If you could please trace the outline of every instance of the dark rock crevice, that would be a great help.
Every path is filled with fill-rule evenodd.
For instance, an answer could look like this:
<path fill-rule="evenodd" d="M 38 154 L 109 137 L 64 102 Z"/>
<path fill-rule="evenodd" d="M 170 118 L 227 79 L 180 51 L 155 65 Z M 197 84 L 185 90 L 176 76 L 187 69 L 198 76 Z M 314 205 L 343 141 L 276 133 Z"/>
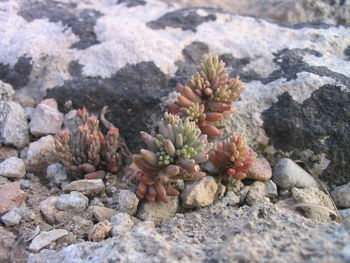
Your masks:
<path fill-rule="evenodd" d="M 0 63 L 0 80 L 7 83 L 11 84 L 15 89 L 18 89 L 23 87 L 27 85 L 30 79 L 30 75 L 33 67 L 31 58 L 24 55 L 19 58 L 16 64 L 12 67 L 9 66 L 11 65 Z"/>
<path fill-rule="evenodd" d="M 154 124 L 161 117 L 162 109 L 160 105 L 162 97 L 169 93 L 168 80 L 165 74 L 152 62 L 144 62 L 133 65 L 128 65 L 117 71 L 114 75 L 109 78 L 93 77 L 86 77 L 81 75 L 80 65 L 77 62 L 71 63 L 70 72 L 74 76 L 72 80 L 65 82 L 63 86 L 54 88 L 49 90 L 46 97 L 51 98 L 55 98 L 59 103 L 59 107 L 63 112 L 65 101 L 72 100 L 74 108 L 86 107 L 92 112 L 99 114 L 104 105 L 109 106 L 109 112 L 106 117 L 117 127 L 120 128 L 122 136 L 126 139 L 131 151 L 135 152 L 143 145 L 139 135 L 140 130 L 149 131 L 149 126 Z"/>
<path fill-rule="evenodd" d="M 262 116 L 264 121 L 263 127 L 270 139 L 276 149 L 281 150 L 285 152 L 294 151 L 294 156 L 299 156 L 297 151 L 310 149 L 316 154 L 325 153 L 326 157 L 331 162 L 321 176 L 322 180 L 326 181 L 330 185 L 340 185 L 350 182 L 350 177 L 349 172 L 350 166 L 349 162 L 350 156 L 350 93 L 341 89 L 341 87 L 332 85 L 325 85 L 312 93 L 311 97 L 307 99 L 301 104 L 293 100 L 291 96 L 286 92 L 278 97 L 278 102 L 273 104 L 270 108 L 263 112 Z"/>

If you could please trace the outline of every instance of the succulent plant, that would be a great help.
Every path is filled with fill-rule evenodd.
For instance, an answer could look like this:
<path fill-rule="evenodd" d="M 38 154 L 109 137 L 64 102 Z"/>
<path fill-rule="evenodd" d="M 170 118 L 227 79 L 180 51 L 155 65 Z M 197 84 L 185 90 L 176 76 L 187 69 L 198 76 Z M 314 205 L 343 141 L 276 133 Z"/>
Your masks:
<path fill-rule="evenodd" d="M 120 155 L 118 152 L 119 145 L 118 141 L 119 137 L 119 132 L 117 128 L 111 125 L 106 135 L 101 132 L 99 128 L 99 119 L 94 115 L 90 115 L 85 107 L 77 110 L 77 116 L 82 120 L 82 124 L 78 128 L 78 139 L 75 143 L 72 138 L 69 130 L 65 130 L 59 131 L 55 140 L 56 151 L 57 151 L 61 162 L 65 165 L 69 172 L 69 173 L 78 178 L 84 177 L 87 178 L 93 178 L 97 176 L 104 177 L 104 171 L 108 171 L 113 173 L 117 172 L 121 161 Z"/>
<path fill-rule="evenodd" d="M 222 132 L 215 123 L 234 111 L 232 107 L 232 103 L 240 99 L 240 94 L 243 89 L 243 84 L 238 77 L 234 78 L 229 78 L 224 62 L 219 60 L 217 56 L 208 56 L 201 65 L 201 70 L 192 76 L 188 81 L 187 86 L 185 85 L 177 84 L 178 91 L 181 93 L 176 104 L 169 104 L 168 106 L 170 111 L 183 117 L 187 117 L 196 122 L 203 134 L 214 136 L 221 136 Z"/>
<path fill-rule="evenodd" d="M 253 164 L 256 159 L 256 155 L 252 148 L 247 145 L 247 140 L 245 136 L 236 136 L 234 135 L 229 138 L 217 144 L 215 149 L 209 153 L 209 159 L 212 164 L 217 168 L 218 168 L 222 175 L 227 179 L 231 176 L 237 179 L 242 179 L 247 178 L 247 174 L 245 173 Z"/>
<path fill-rule="evenodd" d="M 134 155 L 133 160 L 137 167 L 141 170 L 137 175 L 139 182 L 136 194 L 141 199 L 146 199 L 150 201 L 159 200 L 165 202 L 169 202 L 169 196 L 176 196 L 180 194 L 176 186 L 179 179 L 186 181 L 197 180 L 207 175 L 200 170 L 199 164 L 207 161 L 209 157 L 208 153 L 214 144 L 208 142 L 207 135 L 201 135 L 201 131 L 197 128 L 195 122 L 191 121 L 189 117 L 182 119 L 176 115 L 166 113 L 159 123 L 159 133 L 153 132 L 149 134 L 145 132 L 141 132 L 141 136 L 149 149 L 141 149 L 139 155 Z"/>

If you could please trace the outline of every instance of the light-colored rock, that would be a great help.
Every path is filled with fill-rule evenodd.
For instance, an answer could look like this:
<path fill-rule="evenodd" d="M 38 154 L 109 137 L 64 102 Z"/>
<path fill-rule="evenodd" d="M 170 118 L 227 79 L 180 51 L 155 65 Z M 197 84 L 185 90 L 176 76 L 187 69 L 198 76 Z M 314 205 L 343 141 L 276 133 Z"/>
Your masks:
<path fill-rule="evenodd" d="M 42 232 L 33 239 L 29 247 L 29 249 L 36 252 L 49 245 L 53 242 L 64 236 L 68 235 L 68 231 L 67 231 L 64 229 L 53 229 L 55 230 L 48 231 L 44 231 Z"/>
<path fill-rule="evenodd" d="M 344 259 L 346 262 L 350 261 L 350 244 L 348 244 L 348 245 L 344 247 L 341 251 L 341 254 Z"/>
<path fill-rule="evenodd" d="M 18 153 L 17 150 L 12 147 L 7 146 L 3 145 L 4 146 L 0 146 L 0 161 L 2 161 L 8 158 L 13 157 L 18 157 Z"/>
<path fill-rule="evenodd" d="M 9 262 L 9 252 L 14 244 L 16 240 L 16 236 L 12 233 L 1 226 L 0 227 L 0 262 Z"/>
<path fill-rule="evenodd" d="M 31 122 L 29 124 L 30 132 L 35 136 L 40 136 L 52 134 L 56 134 L 61 127 L 63 122 L 63 113 L 59 112 L 57 106 L 57 102 L 53 99 L 45 99 L 38 104 L 36 108 L 34 113 L 31 118 Z"/>
<path fill-rule="evenodd" d="M 21 217 L 18 213 L 17 214 L 15 210 L 12 210 L 1 216 L 1 221 L 7 226 L 13 226 L 19 224 L 21 220 Z"/>
<path fill-rule="evenodd" d="M 263 158 L 257 158 L 254 163 L 252 167 L 247 170 L 246 175 L 247 173 L 247 178 L 252 178 L 256 180 L 258 180 L 265 181 L 270 179 L 272 175 L 272 169 L 270 164 L 267 159 Z"/>
<path fill-rule="evenodd" d="M 126 213 L 130 215 L 135 215 L 137 211 L 138 203 L 139 205 L 139 200 L 136 195 L 136 194 L 132 192 L 129 190 L 120 190 L 118 194 L 118 210 L 121 212 Z"/>
<path fill-rule="evenodd" d="M 298 165 L 291 160 L 292 159 L 284 158 L 278 161 L 274 168 L 272 180 L 282 189 L 292 189 L 293 187 L 304 188 L 309 186 L 314 187 L 318 187 L 318 184 L 314 178 L 308 173 Z"/>
<path fill-rule="evenodd" d="M 274 199 L 276 199 L 278 197 L 278 193 L 277 186 L 272 180 L 269 180 L 265 182 L 266 187 L 267 197 Z"/>
<path fill-rule="evenodd" d="M 0 163 L 0 175 L 11 178 L 24 178 L 26 173 L 25 166 L 23 160 L 17 157 L 11 157 L 7 159 Z"/>
<path fill-rule="evenodd" d="M 170 201 L 169 203 L 165 203 L 160 201 L 148 202 L 150 201 L 142 201 L 139 206 L 137 216 L 139 218 L 146 221 L 152 221 L 155 223 L 154 224 L 158 225 L 162 222 L 174 216 L 179 206 L 179 201 L 178 197 L 169 197 Z"/>
<path fill-rule="evenodd" d="M 337 207 L 346 208 L 350 208 L 350 183 L 348 183 L 348 184 L 336 187 L 331 193 L 332 196 L 334 201 L 337 206 Z"/>
<path fill-rule="evenodd" d="M 24 201 L 28 194 L 20 189 L 20 182 L 12 182 L 1 187 L 0 190 L 0 215 L 7 212 L 11 210 L 15 207 L 19 205 Z"/>
<path fill-rule="evenodd" d="M 292 194 L 293 198 L 296 203 L 309 203 L 324 206 L 329 209 L 334 211 L 332 203 L 328 195 L 324 193 L 317 188 L 313 187 L 308 187 L 303 189 L 295 188 L 292 189 Z M 303 211 L 306 217 L 322 222 L 330 222 L 331 220 L 329 212 L 320 208 L 310 207 L 307 206 L 303 207 L 299 208 Z"/>
<path fill-rule="evenodd" d="M 64 222 L 69 220 L 70 216 L 68 211 L 61 211 L 56 208 L 56 206 L 58 198 L 57 196 L 52 196 L 41 202 L 39 206 L 40 208 L 41 213 L 46 222 L 52 225 Z"/>
<path fill-rule="evenodd" d="M 102 194 L 105 190 L 105 186 L 102 179 L 94 179 L 92 180 L 78 180 L 74 181 L 63 187 L 63 191 L 67 192 L 72 191 L 77 191 L 82 193 L 87 196 L 96 196 Z"/>
<path fill-rule="evenodd" d="M 118 212 L 118 213 L 112 216 L 110 220 L 111 225 L 112 223 L 112 228 L 111 235 L 113 236 L 117 236 L 129 229 L 134 225 L 134 222 L 132 220 L 130 215 L 126 213 L 124 213 Z"/>
<path fill-rule="evenodd" d="M 155 228 L 152 222 L 147 221 L 138 223 L 131 228 L 122 232 L 116 236 L 102 241 L 98 243 L 86 242 L 71 245 L 58 251 L 44 250 L 37 255 L 33 254 L 29 255 L 28 263 L 50 263 L 69 262 L 74 258 L 75 263 L 86 263 L 101 262 L 101 258 L 107 262 L 149 262 L 180 262 L 195 262 L 195 263 L 216 261 L 223 262 L 239 262 L 243 258 L 245 262 L 297 262 L 333 262 L 346 263 L 338 253 L 349 243 L 350 235 L 340 224 L 321 223 L 307 219 L 287 209 L 283 209 L 270 203 L 261 203 L 254 207 L 244 206 L 239 208 L 229 207 L 212 206 L 183 214 L 179 214 Z M 305 256 L 301 251 L 307 252 L 307 259 Z"/>
<path fill-rule="evenodd" d="M 82 212 L 86 209 L 88 205 L 89 199 L 81 193 L 76 191 L 73 191 L 68 194 L 61 194 L 57 200 L 56 207 L 59 210 L 67 211 L 71 210 L 78 213 Z"/>
<path fill-rule="evenodd" d="M 187 184 L 185 188 L 181 195 L 181 199 L 184 207 L 189 208 L 199 207 L 203 207 L 212 204 L 215 198 L 215 195 L 218 189 L 218 186 L 214 178 L 210 176 L 207 176 L 195 182 Z"/>
<path fill-rule="evenodd" d="M 111 217 L 117 213 L 118 211 L 114 209 L 106 207 L 92 206 L 91 208 L 94 216 L 97 220 L 97 221 L 101 222 L 106 220 L 109 221 Z"/>
<path fill-rule="evenodd" d="M 62 183 L 66 181 L 67 179 L 67 175 L 65 167 L 61 164 L 59 163 L 55 163 L 48 166 L 46 172 L 46 177 L 49 181 L 49 186 L 56 186 L 60 187 Z"/>
<path fill-rule="evenodd" d="M 15 91 L 14 91 L 12 86 L 11 85 L 0 80 L 0 100 L 4 101 L 11 100 L 12 100 L 15 94 Z"/>
<path fill-rule="evenodd" d="M 245 200 L 248 205 L 254 205 L 261 202 L 269 202 L 269 200 L 267 197 L 267 187 L 265 183 L 260 181 L 255 181 L 250 187 L 245 199 Z"/>
<path fill-rule="evenodd" d="M 98 223 L 92 227 L 90 231 L 88 237 L 90 241 L 97 242 L 101 241 L 107 237 L 108 237 L 112 229 L 112 224 L 107 220 Z"/>
<path fill-rule="evenodd" d="M 47 166 L 53 163 L 57 163 L 58 157 L 56 150 L 53 136 L 49 135 L 41 138 L 37 141 L 30 143 L 27 154 L 25 162 L 26 166 L 26 170 L 29 172 L 35 172 L 42 171 L 47 168 Z"/>
<path fill-rule="evenodd" d="M 21 105 L 13 101 L 0 101 L 0 143 L 8 145 L 12 145 L 18 148 L 22 148 L 26 146 L 29 142 L 28 124 L 25 112 Z"/>

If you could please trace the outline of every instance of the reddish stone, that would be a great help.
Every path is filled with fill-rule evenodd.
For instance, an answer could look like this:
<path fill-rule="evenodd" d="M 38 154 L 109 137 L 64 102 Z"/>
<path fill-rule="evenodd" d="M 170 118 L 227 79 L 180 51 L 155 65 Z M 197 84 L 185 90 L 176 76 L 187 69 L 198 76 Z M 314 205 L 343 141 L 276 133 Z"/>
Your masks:
<path fill-rule="evenodd" d="M 27 193 L 21 190 L 20 187 L 20 182 L 15 182 L 4 185 L 0 190 L 0 215 L 9 211 L 13 208 L 19 205 L 24 201 L 27 196 Z"/>
<path fill-rule="evenodd" d="M 252 167 L 248 169 L 247 173 L 246 171 L 247 176 L 246 178 L 263 181 L 266 181 L 270 179 L 272 175 L 272 170 L 271 166 L 268 161 L 264 158 L 257 158 Z"/>
<path fill-rule="evenodd" d="M 93 172 L 85 174 L 84 179 L 90 179 L 88 180 L 95 179 L 103 179 L 105 176 L 105 171 L 101 170 L 99 171 Z"/>

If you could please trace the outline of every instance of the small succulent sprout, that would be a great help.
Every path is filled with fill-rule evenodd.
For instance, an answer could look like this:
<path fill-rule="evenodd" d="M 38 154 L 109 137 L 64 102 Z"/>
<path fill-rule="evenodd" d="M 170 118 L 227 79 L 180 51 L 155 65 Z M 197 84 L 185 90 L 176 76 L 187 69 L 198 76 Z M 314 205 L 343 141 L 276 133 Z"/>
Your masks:
<path fill-rule="evenodd" d="M 238 77 L 234 78 L 229 78 L 227 71 L 225 67 L 225 63 L 216 56 L 208 56 L 201 65 L 201 70 L 193 75 L 188 81 L 187 86 L 185 85 L 177 84 L 177 88 L 181 95 L 178 98 L 178 103 L 168 105 L 169 109 L 173 114 L 177 114 L 184 118 L 189 117 L 189 119 L 196 122 L 202 133 L 212 136 L 222 136 L 222 132 L 215 123 L 223 119 L 227 115 L 234 112 L 232 104 L 240 99 L 240 94 L 243 90 L 243 84 Z"/>
<path fill-rule="evenodd" d="M 61 163 L 66 166 L 70 174 L 78 178 L 86 177 L 87 178 L 100 176 L 107 171 L 114 173 L 118 171 L 118 168 L 121 162 L 121 158 L 118 152 L 119 146 L 119 132 L 117 128 L 112 125 L 110 126 L 106 136 L 99 130 L 99 121 L 97 117 L 89 114 L 85 107 L 77 110 L 77 116 L 82 120 L 82 124 L 78 128 L 78 137 L 77 142 L 73 141 L 68 130 L 59 131 L 55 140 L 55 144 Z"/>
<path fill-rule="evenodd" d="M 159 200 L 165 202 L 169 201 L 169 196 L 175 196 L 180 193 L 176 188 L 177 180 L 180 179 L 187 181 L 191 181 L 199 179 L 207 175 L 203 172 L 201 172 L 199 164 L 207 161 L 209 157 L 208 153 L 214 144 L 208 142 L 207 135 L 201 135 L 201 131 L 196 126 L 196 122 L 190 121 L 189 117 L 183 119 L 176 115 L 166 113 L 159 123 L 159 133 L 153 132 L 149 134 L 145 132 L 141 132 L 141 136 L 149 149 L 141 149 L 139 155 L 134 155 L 133 160 L 136 166 L 142 171 L 138 173 L 137 177 L 140 182 L 136 194 L 141 199 L 146 199 L 149 201 Z"/>
<path fill-rule="evenodd" d="M 232 176 L 237 179 L 241 179 L 248 178 L 246 172 L 253 164 L 256 159 L 256 155 L 254 151 L 247 145 L 247 141 L 246 137 L 242 135 L 238 136 L 233 135 L 228 139 L 218 143 L 215 149 L 209 153 L 209 159 L 212 164 L 227 176 Z"/>

